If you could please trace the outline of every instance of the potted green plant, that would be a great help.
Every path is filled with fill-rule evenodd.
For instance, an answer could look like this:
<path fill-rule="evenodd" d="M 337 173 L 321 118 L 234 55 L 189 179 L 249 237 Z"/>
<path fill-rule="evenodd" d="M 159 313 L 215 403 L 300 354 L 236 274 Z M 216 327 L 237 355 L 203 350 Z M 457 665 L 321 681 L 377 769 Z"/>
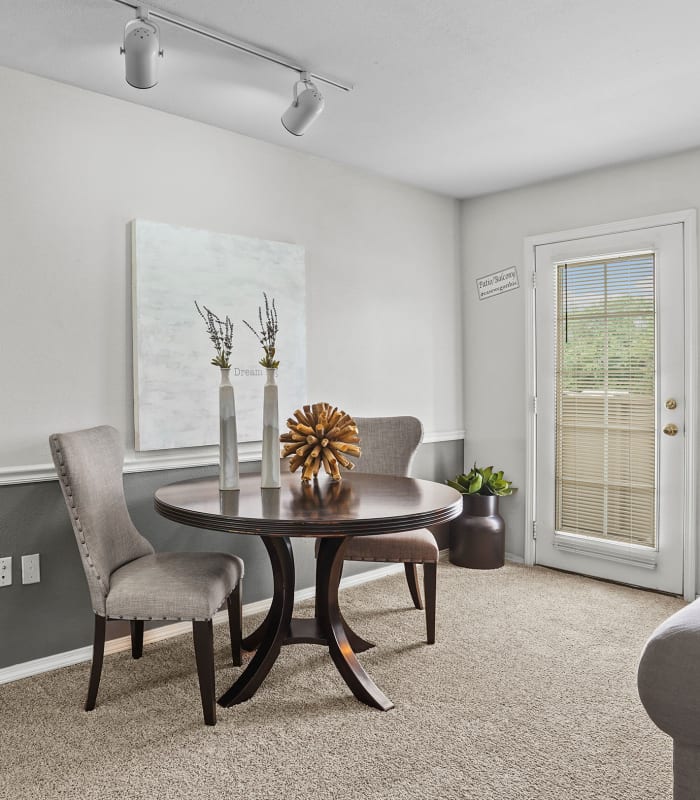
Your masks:
<path fill-rule="evenodd" d="M 446 480 L 447 484 L 461 492 L 463 496 L 463 510 L 461 515 L 450 524 L 450 562 L 459 566 L 477 569 L 495 569 L 503 566 L 505 562 L 505 523 L 499 512 L 499 498 L 511 494 L 515 491 L 511 481 L 505 480 L 503 471 L 496 471 L 492 466 L 477 467 L 476 462 L 470 472 L 456 476 L 454 480 Z"/>

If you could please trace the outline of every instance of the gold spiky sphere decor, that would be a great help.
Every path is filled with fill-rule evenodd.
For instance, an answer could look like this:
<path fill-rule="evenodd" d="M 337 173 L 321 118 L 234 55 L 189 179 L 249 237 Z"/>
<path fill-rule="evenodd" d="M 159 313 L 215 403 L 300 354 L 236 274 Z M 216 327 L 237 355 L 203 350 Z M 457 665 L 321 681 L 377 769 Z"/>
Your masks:
<path fill-rule="evenodd" d="M 287 419 L 288 432 L 282 434 L 279 439 L 285 446 L 282 454 L 284 458 L 290 457 L 290 471 L 295 472 L 299 467 L 303 467 L 301 478 L 306 483 L 317 476 L 322 465 L 327 474 L 335 481 L 341 481 L 340 467 L 351 470 L 356 466 L 346 456 L 361 457 L 359 430 L 353 419 L 344 411 L 325 402 L 304 406 L 303 410 L 297 409 L 294 413 L 294 418 Z"/>

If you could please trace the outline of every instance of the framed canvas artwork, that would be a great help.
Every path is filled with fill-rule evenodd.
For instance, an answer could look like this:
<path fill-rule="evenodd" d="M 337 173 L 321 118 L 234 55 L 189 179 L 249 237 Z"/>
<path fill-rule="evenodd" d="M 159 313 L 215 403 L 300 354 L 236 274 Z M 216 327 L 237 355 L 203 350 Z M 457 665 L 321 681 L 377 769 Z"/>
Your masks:
<path fill-rule="evenodd" d="M 215 352 L 194 303 L 207 307 L 223 319 L 227 314 L 235 324 L 230 376 L 235 390 L 239 442 L 253 442 L 261 440 L 264 370 L 258 363 L 262 355 L 261 347 L 243 320 L 258 328 L 258 307 L 264 304 L 263 292 L 275 299 L 279 323 L 276 358 L 280 359 L 279 378 L 279 408 L 283 414 L 306 403 L 305 263 L 303 246 L 180 227 L 164 223 L 136 220 L 131 223 L 132 243 L 133 343 L 135 442 L 137 452 L 213 445 L 218 443 L 218 401 L 219 369 L 210 363 Z"/>

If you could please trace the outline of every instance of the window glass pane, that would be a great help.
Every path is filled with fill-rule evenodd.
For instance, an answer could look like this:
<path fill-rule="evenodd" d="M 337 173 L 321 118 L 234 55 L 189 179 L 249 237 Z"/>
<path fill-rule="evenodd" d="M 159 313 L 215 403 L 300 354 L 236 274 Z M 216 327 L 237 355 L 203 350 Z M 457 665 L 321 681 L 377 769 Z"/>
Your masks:
<path fill-rule="evenodd" d="M 656 547 L 656 489 L 655 383 L 656 379 L 654 253 L 634 255 L 557 265 L 556 442 L 556 527 L 559 531 L 648 546 Z"/>

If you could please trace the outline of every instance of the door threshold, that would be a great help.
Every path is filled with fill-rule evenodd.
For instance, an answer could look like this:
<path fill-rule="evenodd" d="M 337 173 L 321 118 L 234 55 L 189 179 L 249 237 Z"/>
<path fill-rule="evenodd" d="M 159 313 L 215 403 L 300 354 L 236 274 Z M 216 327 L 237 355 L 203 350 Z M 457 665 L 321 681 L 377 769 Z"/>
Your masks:
<path fill-rule="evenodd" d="M 683 594 L 676 593 L 648 587 L 633 584 L 615 580 L 592 576 L 570 570 L 560 569 L 562 568 L 552 567 L 536 563 L 534 566 L 544 569 L 584 578 L 591 580 L 624 587 L 629 588 L 633 588 L 637 590 L 662 595 L 679 599 L 683 599 Z"/>

